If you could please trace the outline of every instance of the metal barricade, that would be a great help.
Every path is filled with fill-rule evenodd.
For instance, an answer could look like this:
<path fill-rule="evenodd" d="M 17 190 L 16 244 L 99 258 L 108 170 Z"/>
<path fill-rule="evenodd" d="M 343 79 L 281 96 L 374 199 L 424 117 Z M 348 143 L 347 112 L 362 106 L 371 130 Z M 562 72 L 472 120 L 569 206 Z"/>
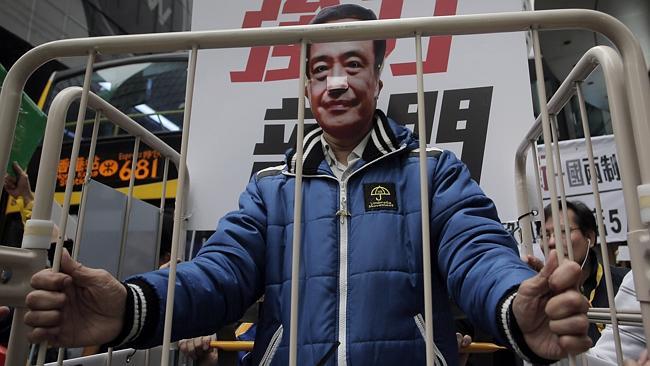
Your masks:
<path fill-rule="evenodd" d="M 570 238 L 567 209 L 562 210 L 561 216 L 559 201 L 565 209 L 567 206 L 560 162 L 560 153 L 557 135 L 556 116 L 565 106 L 574 95 L 578 97 L 581 119 L 585 138 L 591 176 L 596 177 L 594 160 L 584 98 L 580 84 L 600 65 L 604 74 L 618 155 L 621 162 L 620 167 L 625 205 L 628 212 L 628 225 L 630 233 L 646 230 L 640 218 L 639 200 L 636 193 L 636 188 L 640 182 L 639 160 L 634 142 L 633 127 L 626 107 L 628 102 L 624 85 L 623 67 L 620 57 L 612 48 L 600 46 L 588 50 L 576 65 L 548 103 L 541 103 L 547 112 L 539 116 L 518 148 L 515 159 L 518 207 L 520 214 L 531 212 L 529 204 L 526 170 L 527 151 L 531 151 L 536 191 L 535 201 L 542 207 L 542 194 L 539 176 L 539 163 L 537 153 L 537 140 L 544 134 L 547 166 L 547 180 L 550 192 L 555 238 Z M 617 358 L 619 365 L 623 363 L 619 330 L 618 331 L 619 316 L 614 305 L 614 289 L 612 282 L 606 238 L 597 179 L 592 179 L 591 184 L 596 203 L 596 216 L 601 247 L 604 272 L 610 309 L 595 309 L 590 312 L 590 321 L 602 323 L 604 314 L 609 313 L 614 335 Z M 522 245 L 524 254 L 532 254 L 532 243 L 534 239 L 530 215 L 526 215 L 522 220 Z M 633 260 L 634 277 L 646 276 L 642 269 L 647 268 L 645 263 Z M 548 253 L 548 239 L 543 229 L 539 231 L 544 253 Z M 641 243 L 633 241 L 639 236 L 629 235 L 629 246 L 633 252 Z M 548 220 L 540 209 L 542 225 Z M 557 245 L 558 251 L 562 254 L 564 245 Z M 565 233 L 560 233 L 561 226 L 565 228 Z M 538 78 L 543 79 L 543 75 L 538 74 Z M 559 184 L 559 195 L 556 191 Z"/>
<path fill-rule="evenodd" d="M 56 176 L 49 173 L 56 170 L 61 150 L 65 119 L 71 104 L 81 98 L 82 106 L 88 106 L 95 110 L 96 114 L 88 157 L 89 162 L 94 158 L 99 122 L 102 115 L 135 137 L 131 171 L 135 172 L 135 166 L 141 142 L 159 151 L 165 158 L 162 186 L 164 191 L 167 183 L 169 160 L 179 169 L 180 163 L 180 154 L 157 137 L 98 96 L 79 87 L 70 87 L 60 92 L 53 101 L 49 116 L 43 147 L 35 195 L 35 205 L 32 217 L 37 222 L 48 222 L 52 203 Z M 16 351 L 11 353 L 7 360 L 8 365 L 16 360 L 13 355 L 25 354 L 25 345 L 18 341 L 18 336 L 24 332 L 21 320 L 24 306 L 24 296 L 29 288 L 29 276 L 27 280 L 13 286 L 15 294 L 21 294 L 22 298 L 17 297 L 6 303 L 17 307 L 10 344 Z M 70 160 L 76 162 L 81 142 L 85 108 L 80 108 Z M 74 164 L 70 164 L 62 212 L 69 212 L 75 169 Z M 56 244 L 55 259 L 52 266 L 55 271 L 59 268 L 64 235 L 59 234 Z M 134 174 L 131 175 L 127 197 L 125 221 L 128 220 L 133 194 Z M 79 209 L 79 227 L 83 226 L 86 197 L 83 193 Z M 68 215 L 61 215 L 61 220 L 57 223 L 60 233 L 65 233 Z M 48 249 L 50 233 L 45 241 L 41 241 L 39 247 L 29 246 L 30 249 Z M 85 192 L 86 184 L 91 177 L 92 165 L 88 165 L 82 191 Z M 122 258 L 126 241 L 125 233 L 120 243 L 121 251 L 119 263 L 123 262 Z M 45 265 L 44 256 L 39 256 L 40 263 L 31 265 L 41 269 Z M 165 192 L 163 192 L 159 212 L 161 216 L 165 206 Z M 38 362 L 43 363 L 45 347 L 40 347 Z M 80 245 L 75 245 L 72 256 L 75 260 L 79 252 Z M 30 252 L 10 249 L 9 254 L 16 252 L 23 256 Z M 78 230 L 75 239 L 75 244 L 80 242 L 81 231 Z M 30 236 L 30 225 L 26 227 L 26 235 Z M 60 350 L 59 359 L 63 356 Z M 123 224 L 128 227 L 128 221 Z"/>
<path fill-rule="evenodd" d="M 300 80 L 298 84 L 299 106 L 297 141 L 303 141 L 304 122 L 305 50 L 308 43 L 415 37 L 418 98 L 418 128 L 421 136 L 425 136 L 422 70 L 421 38 L 430 36 L 510 32 L 532 30 L 536 52 L 539 58 L 538 30 L 577 28 L 591 30 L 609 38 L 621 53 L 624 92 L 617 88 L 616 94 L 628 94 L 621 99 L 622 108 L 629 109 L 636 153 L 626 156 L 638 168 L 639 179 L 630 181 L 626 198 L 637 202 L 636 210 L 638 222 L 631 226 L 629 237 L 634 254 L 637 289 L 645 318 L 650 320 L 650 280 L 643 270 L 647 266 L 646 251 L 650 253 L 650 236 L 647 229 L 650 212 L 650 146 L 642 144 L 650 137 L 650 86 L 647 79 L 647 70 L 639 44 L 624 24 L 605 14 L 588 10 L 551 10 L 543 11 L 352 22 L 305 26 L 293 26 L 257 29 L 246 29 L 104 37 L 56 41 L 34 48 L 22 57 L 7 74 L 0 98 L 0 165 L 6 167 L 20 100 L 20 93 L 29 75 L 40 65 L 56 57 L 89 55 L 88 70 L 92 69 L 95 53 L 112 54 L 192 50 L 186 93 L 186 105 L 181 152 L 176 162 L 180 173 L 186 171 L 186 157 L 197 49 L 240 47 L 281 44 L 301 44 Z M 50 113 L 53 123 L 48 123 L 47 138 L 43 148 L 56 153 L 44 155 L 41 162 L 32 224 L 28 225 L 22 248 L 41 249 L 46 245 L 43 233 L 49 228 L 49 207 L 53 192 L 54 167 L 59 155 L 63 116 L 55 111 Z M 163 356 L 169 354 L 177 251 L 187 178 L 181 173 L 179 177 L 172 249 L 172 254 L 164 330 Z M 302 166 L 302 144 L 297 144 L 293 246 L 292 279 L 298 278 L 299 271 Z M 297 361 L 298 281 L 292 280 L 289 365 L 295 366 Z M 428 238 L 428 209 L 426 171 L 426 141 L 420 140 L 421 203 L 423 238 Z M 10 365 L 21 364 L 25 341 L 23 325 L 16 321 L 14 333 L 16 340 L 9 349 Z M 108 116 L 112 110 L 98 101 L 88 90 L 89 74 L 82 89 L 73 91 L 81 94 L 80 122 L 87 104 L 98 108 Z M 427 365 L 434 364 L 433 323 L 425 322 Z M 432 319 L 431 279 L 424 275 L 425 318 Z M 543 107 L 542 116 L 545 141 L 552 141 L 548 113 Z M 423 242 L 424 271 L 431 272 L 428 239 Z M 0 265 L 7 266 L 12 255 L 0 255 Z M 545 91 L 541 85 L 540 93 L 541 105 L 546 106 Z M 132 131 L 144 141 L 147 135 L 142 131 Z M 553 163 L 549 161 L 549 175 L 554 176 Z M 116 114 L 109 117 L 115 121 L 124 118 Z M 19 308 L 16 319 L 22 318 L 23 309 Z M 541 65 L 538 61 L 538 78 L 541 79 Z M 22 302 L 15 299 L 11 304 L 22 306 Z M 163 357 L 162 365 L 168 365 L 168 357 Z M 557 213 L 558 205 L 556 200 L 552 208 Z M 3 293 L 0 297 L 0 303 L 8 297 Z M 558 221 L 556 226 L 556 238 L 560 226 Z M 552 196 L 557 196 L 553 185 Z M 148 141 L 159 148 L 156 142 Z M 42 257 L 37 262 L 42 266 Z M 554 220 L 560 220 L 556 213 Z"/>

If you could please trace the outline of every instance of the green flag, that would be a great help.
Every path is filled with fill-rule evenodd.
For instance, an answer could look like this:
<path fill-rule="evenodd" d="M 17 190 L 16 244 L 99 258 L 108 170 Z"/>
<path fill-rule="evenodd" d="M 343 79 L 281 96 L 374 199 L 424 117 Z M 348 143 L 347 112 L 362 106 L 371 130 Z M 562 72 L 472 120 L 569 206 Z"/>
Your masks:
<path fill-rule="evenodd" d="M 44 135 L 47 117 L 29 97 L 23 92 L 11 151 L 6 171 L 13 176 L 14 172 L 12 166 L 12 161 L 17 161 L 22 168 L 26 170 L 34 152 L 40 143 Z M 0 86 L 3 82 L 7 72 L 1 64 L 0 67 Z"/>

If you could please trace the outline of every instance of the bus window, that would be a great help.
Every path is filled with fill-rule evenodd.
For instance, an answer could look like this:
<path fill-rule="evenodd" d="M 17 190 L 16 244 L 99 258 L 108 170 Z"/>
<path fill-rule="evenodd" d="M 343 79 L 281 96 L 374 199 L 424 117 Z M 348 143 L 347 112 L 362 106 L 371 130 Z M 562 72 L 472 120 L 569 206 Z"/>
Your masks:
<path fill-rule="evenodd" d="M 155 133 L 160 133 L 181 131 L 183 118 L 187 61 L 186 53 L 163 56 L 145 56 L 97 64 L 92 75 L 91 90 L 149 130 Z M 62 72 L 55 74 L 45 100 L 44 110 L 47 111 L 53 99 L 59 91 L 71 86 L 79 86 L 83 85 L 84 69 Z M 73 104 L 68 112 L 65 139 L 73 138 L 79 102 Z M 104 122 L 100 126 L 100 137 L 109 137 L 125 134 L 110 123 Z M 95 113 L 90 110 L 86 114 L 86 123 L 84 127 L 84 137 L 90 137 Z"/>

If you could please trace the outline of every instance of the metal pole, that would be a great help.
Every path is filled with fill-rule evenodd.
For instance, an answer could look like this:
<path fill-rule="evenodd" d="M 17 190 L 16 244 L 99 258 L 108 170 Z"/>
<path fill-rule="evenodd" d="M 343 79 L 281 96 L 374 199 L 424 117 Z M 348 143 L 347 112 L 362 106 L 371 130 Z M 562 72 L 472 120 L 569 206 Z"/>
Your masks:
<path fill-rule="evenodd" d="M 184 203 L 187 181 L 187 161 L 186 161 L 189 136 L 189 130 L 193 99 L 193 92 L 196 70 L 196 65 L 198 53 L 198 46 L 193 44 L 189 61 L 186 87 L 185 106 L 183 121 L 180 161 L 178 167 L 178 182 L 176 194 L 176 205 L 174 213 L 174 218 L 173 235 L 170 259 L 169 275 L 167 291 L 164 325 L 163 341 L 161 357 L 161 366 L 168 366 L 170 354 L 171 336 L 176 276 L 176 269 L 178 254 L 179 239 L 181 228 L 181 223 L 184 207 Z"/>
<path fill-rule="evenodd" d="M 515 187 L 517 200 L 518 215 L 519 219 L 517 223 L 521 231 L 521 246 L 520 255 L 533 255 L 533 247 L 534 235 L 531 229 L 533 218 L 530 214 L 531 210 L 528 200 L 528 182 L 526 161 L 528 157 L 524 154 L 516 154 L 515 159 Z"/>
<path fill-rule="evenodd" d="M 74 180 L 76 172 L 76 165 L 83 133 L 83 128 L 88 101 L 88 95 L 92 78 L 93 67 L 96 53 L 90 50 L 87 61 L 82 94 L 77 118 L 77 122 L 70 159 L 63 206 L 59 223 L 59 230 L 53 262 L 52 271 L 57 273 L 60 269 L 60 264 L 65 233 L 66 230 L 71 198 L 74 185 Z M 47 342 L 42 342 L 39 348 L 39 352 L 37 358 L 37 365 L 40 366 L 44 365 L 47 348 Z"/>
<path fill-rule="evenodd" d="M 415 36 L 416 58 L 418 116 L 419 152 L 419 166 L 421 210 L 422 240 L 423 270 L 425 317 L 426 365 L 428 366 L 434 365 L 436 360 L 433 330 L 432 279 L 430 237 L 429 217 L 428 190 L 428 178 L 427 169 L 428 163 L 427 154 L 426 127 L 425 114 L 424 91 L 421 35 L 417 32 Z"/>
<path fill-rule="evenodd" d="M 130 220 L 130 216 L 132 207 L 133 193 L 135 182 L 135 170 L 136 172 L 140 143 L 140 138 L 136 136 L 134 144 L 131 162 L 131 169 L 129 179 L 126 208 L 123 219 L 122 228 L 122 234 L 120 244 L 120 248 L 117 273 L 117 279 L 121 281 L 123 276 L 123 265 L 126 249 L 126 244 L 128 237 L 128 229 Z"/>
<path fill-rule="evenodd" d="M 161 184 L 161 199 L 159 207 L 159 223 L 158 227 L 156 244 L 156 248 L 155 252 L 158 257 L 155 260 L 154 267 L 158 269 L 159 262 L 161 245 L 163 224 L 164 224 L 164 216 L 165 208 L 168 177 L 169 159 L 165 158 L 164 162 L 163 177 Z"/>
<path fill-rule="evenodd" d="M 296 147 L 296 170 L 294 200 L 293 238 L 292 249 L 291 299 L 289 354 L 289 366 L 297 366 L 297 345 L 298 335 L 299 309 L 300 259 L 301 244 L 302 192 L 303 164 L 304 115 L 305 103 L 306 65 L 306 41 L 301 39 L 300 60 L 300 75 L 298 87 L 298 113 Z M 345 332 L 345 328 L 341 331 Z"/>
<path fill-rule="evenodd" d="M 564 181 L 564 175 L 561 162 L 561 158 L 557 122 L 557 117 L 555 114 L 550 117 L 552 137 L 554 141 L 555 153 L 554 157 L 557 168 L 557 175 L 556 173 L 557 180 L 560 190 L 560 197 L 562 205 L 561 215 L 564 231 L 564 241 L 566 242 L 569 261 L 570 260 L 574 261 L 574 257 L 573 248 L 571 240 L 571 231 L 568 216 L 567 204 Z"/>
<path fill-rule="evenodd" d="M 539 103 L 542 119 L 542 125 L 547 166 L 546 174 L 551 198 L 551 204 L 553 216 L 554 232 L 554 236 L 559 245 L 556 245 L 558 256 L 558 261 L 561 265 L 565 259 L 564 248 L 564 241 L 561 236 L 560 227 L 559 209 L 555 181 L 555 169 L 553 159 L 553 155 L 551 146 L 552 142 L 546 92 L 544 81 L 543 65 L 541 59 L 541 52 L 539 42 L 538 30 L 532 30 L 535 61 L 535 67 L 537 79 L 537 87 Z M 574 355 L 569 355 L 569 362 L 570 366 L 576 366 L 576 360 Z"/>
<path fill-rule="evenodd" d="M 118 281 L 122 279 L 123 271 L 123 264 L 126 247 L 126 243 L 128 235 L 128 229 L 132 204 L 133 193 L 133 189 L 135 181 L 135 169 L 136 169 L 139 151 L 140 137 L 136 137 L 134 145 L 131 163 L 131 169 L 130 174 L 126 208 L 122 223 L 122 234 L 120 244 L 120 250 L 118 260 L 117 276 Z M 107 350 L 107 366 L 112 366 L 113 347 L 109 347 Z"/>
<path fill-rule="evenodd" d="M 94 157 L 99 124 L 101 117 L 101 112 L 96 111 L 95 122 L 94 120 L 91 142 L 87 162 L 86 172 L 82 188 L 81 201 L 79 205 L 77 229 L 75 233 L 75 238 L 73 242 L 73 249 L 72 258 L 77 261 L 81 238 L 81 228 L 83 227 L 85 215 L 85 207 L 87 198 L 86 196 L 87 184 L 91 176 Z M 58 351 L 57 360 L 57 366 L 62 366 L 63 364 L 65 354 L 65 348 L 60 347 Z"/>
<path fill-rule="evenodd" d="M 84 225 L 87 196 L 87 185 L 92 176 L 92 171 L 97 141 L 99 124 L 100 124 L 101 115 L 101 111 L 96 111 L 96 117 L 94 123 L 88 157 L 88 165 L 87 167 L 83 185 L 81 199 L 79 207 L 77 230 L 75 234 L 75 239 L 73 245 L 73 249 L 72 258 L 77 260 L 80 248 L 82 229 Z"/>
<path fill-rule="evenodd" d="M 623 357 L 615 303 L 615 297 L 609 261 L 609 254 L 607 248 L 606 234 L 602 212 L 602 207 L 595 166 L 593 149 L 584 97 L 581 88 L 581 83 L 576 83 L 576 90 L 585 140 L 591 178 L 591 182 L 592 192 L 594 196 L 597 221 L 601 247 L 601 251 L 606 283 L 606 290 L 610 311 L 617 361 L 619 365 L 623 365 Z"/>
<path fill-rule="evenodd" d="M 552 218 L 554 226 L 554 236 L 560 245 L 556 245 L 559 263 L 563 262 L 565 255 L 560 227 L 559 208 L 557 200 L 557 192 L 555 176 L 556 174 L 552 148 L 552 137 L 547 102 L 547 96 L 544 81 L 544 76 L 539 43 L 538 30 L 532 30 L 535 59 L 535 67 L 537 78 L 537 86 L 539 105 L 542 118 L 542 126 L 547 167 L 546 173 L 546 177 L 550 192 L 552 212 Z"/>
<path fill-rule="evenodd" d="M 537 194 L 537 198 L 540 205 L 539 212 L 541 224 L 540 231 L 541 245 L 545 258 L 548 258 L 549 252 L 548 239 L 544 227 L 546 220 L 544 209 L 543 196 L 541 187 L 541 183 L 539 169 L 539 160 L 537 152 L 537 145 L 535 141 L 530 141 L 531 145 L 531 150 L 534 168 L 534 173 L 536 181 L 535 185 Z"/>

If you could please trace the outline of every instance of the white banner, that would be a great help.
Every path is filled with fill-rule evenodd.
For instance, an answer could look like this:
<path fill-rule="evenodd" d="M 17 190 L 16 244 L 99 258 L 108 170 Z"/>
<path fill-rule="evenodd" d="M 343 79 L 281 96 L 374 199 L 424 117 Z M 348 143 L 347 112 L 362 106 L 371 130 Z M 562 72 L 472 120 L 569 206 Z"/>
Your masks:
<path fill-rule="evenodd" d="M 596 173 L 601 200 L 603 218 L 606 231 L 607 242 L 625 241 L 627 230 L 627 217 L 623 197 L 619 167 L 616 155 L 616 146 L 612 135 L 592 137 Z M 589 169 L 584 138 L 560 142 L 560 152 L 564 183 L 567 200 L 582 201 L 595 212 L 595 199 L 592 192 L 591 183 L 592 178 Z M 541 163 L 540 168 L 545 178 L 546 163 L 544 145 L 539 145 L 538 149 Z M 542 178 L 544 204 L 550 203 L 550 195 L 548 189 L 548 182 Z"/>
<path fill-rule="evenodd" d="M 297 110 L 299 50 L 296 45 L 200 51 L 198 63 L 188 159 L 191 180 L 189 229 L 203 230 L 214 229 L 217 220 L 226 212 L 237 208 L 237 198 L 253 172 L 282 162 L 285 150 L 294 145 Z M 429 143 L 454 151 L 468 166 L 487 194 L 494 199 L 503 222 L 516 219 L 513 160 L 516 148 L 533 122 L 525 34 L 519 32 L 473 36 L 442 36 L 423 39 L 427 136 Z M 258 0 L 232 1 L 194 0 L 192 30 L 206 30 L 306 24 L 324 6 L 341 3 L 357 3 L 374 10 L 380 18 L 390 18 L 514 11 L 522 10 L 522 0 L 422 0 L 416 1 L 376 0 L 356 1 Z M 399 39 L 388 43 L 388 52 L 382 76 L 384 86 L 377 105 L 394 119 L 411 126 L 417 121 L 417 111 L 414 39 Z"/>

